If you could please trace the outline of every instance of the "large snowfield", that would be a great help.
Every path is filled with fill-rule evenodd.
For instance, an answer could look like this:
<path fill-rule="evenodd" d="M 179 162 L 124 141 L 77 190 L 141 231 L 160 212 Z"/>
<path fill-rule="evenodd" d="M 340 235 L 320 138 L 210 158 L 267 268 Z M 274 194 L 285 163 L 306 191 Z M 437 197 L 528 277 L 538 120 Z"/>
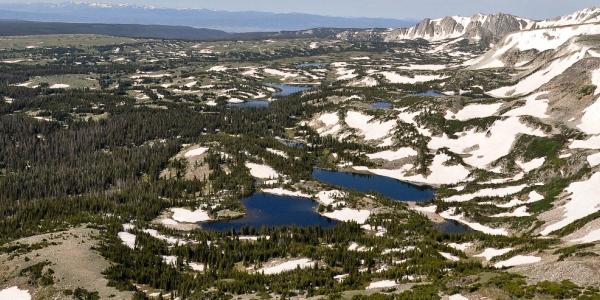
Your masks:
<path fill-rule="evenodd" d="M 560 210 L 564 212 L 560 220 L 545 227 L 541 232 L 542 235 L 547 235 L 568 225 L 577 220 L 592 214 L 600 210 L 600 172 L 594 174 L 588 179 L 583 181 L 571 183 L 567 188 L 566 191 L 569 195 L 566 203 L 560 207 Z"/>
<path fill-rule="evenodd" d="M 513 144 L 519 134 L 524 134 L 538 136 L 545 136 L 545 133 L 539 129 L 532 128 L 521 122 L 518 117 L 510 117 L 503 120 L 499 120 L 493 123 L 491 127 L 486 131 L 479 131 L 472 129 L 462 133 L 458 133 L 458 139 L 449 138 L 446 135 L 433 137 L 427 146 L 431 149 L 438 149 L 446 147 L 455 153 L 469 155 L 469 157 L 464 158 L 465 163 L 478 168 L 486 169 L 486 166 L 498 159 L 510 153 Z"/>

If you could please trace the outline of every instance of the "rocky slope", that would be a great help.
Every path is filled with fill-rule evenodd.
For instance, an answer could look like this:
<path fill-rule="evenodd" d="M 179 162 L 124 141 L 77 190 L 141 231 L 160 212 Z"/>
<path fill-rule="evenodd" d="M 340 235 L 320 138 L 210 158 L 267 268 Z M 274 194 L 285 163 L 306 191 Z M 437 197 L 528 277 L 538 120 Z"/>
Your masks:
<path fill-rule="evenodd" d="M 553 21 L 560 26 L 552 27 L 546 27 L 512 33 L 503 38 L 497 45 L 482 56 L 466 63 L 470 69 L 477 70 L 496 68 L 510 68 L 514 69 L 512 84 L 486 92 L 490 96 L 498 98 L 520 97 L 536 92 L 542 92 L 547 93 L 550 106 L 548 112 L 557 122 L 564 123 L 590 134 L 589 129 L 597 126 L 592 117 L 594 103 L 599 93 L 594 91 L 600 84 L 597 70 L 600 63 L 600 23 L 588 23 L 597 20 L 599 10 L 588 9 L 581 12 L 587 12 L 587 18 L 581 17 L 582 13 L 578 13 Z M 562 25 L 580 19 L 583 24 Z M 538 26 L 551 26 L 546 22 Z"/>
<path fill-rule="evenodd" d="M 542 28 L 554 27 L 561 26 L 581 24 L 591 23 L 595 23 L 600 22 L 600 7 L 595 7 L 591 8 L 587 8 L 573 13 L 569 15 L 560 17 L 553 19 L 542 21 L 536 22 L 533 27 L 537 29 Z"/>
<path fill-rule="evenodd" d="M 529 28 L 533 25 L 533 21 L 519 18 L 511 15 L 499 13 L 492 15 L 477 14 L 471 17 L 460 17 L 456 16 L 439 19 L 426 19 L 422 21 L 414 27 L 391 30 L 385 38 L 386 41 L 394 41 L 419 38 L 431 41 L 436 41 L 459 38 L 465 38 L 471 41 L 483 41 L 489 43 L 494 41 L 509 33 Z"/>
<path fill-rule="evenodd" d="M 422 39 L 432 42 L 460 39 L 464 39 L 472 43 L 479 43 L 486 46 L 490 46 L 499 41 L 508 34 L 526 30 L 548 28 L 586 24 L 600 22 L 600 8 L 587 8 L 569 15 L 548 20 L 536 21 L 502 13 L 488 15 L 484 14 L 476 14 L 470 17 L 452 16 L 436 19 L 425 19 L 413 27 L 392 29 L 381 32 L 371 32 L 367 34 L 363 31 L 350 31 L 339 34 L 338 38 L 345 40 L 382 40 L 388 42 L 395 42 L 406 40 Z"/>

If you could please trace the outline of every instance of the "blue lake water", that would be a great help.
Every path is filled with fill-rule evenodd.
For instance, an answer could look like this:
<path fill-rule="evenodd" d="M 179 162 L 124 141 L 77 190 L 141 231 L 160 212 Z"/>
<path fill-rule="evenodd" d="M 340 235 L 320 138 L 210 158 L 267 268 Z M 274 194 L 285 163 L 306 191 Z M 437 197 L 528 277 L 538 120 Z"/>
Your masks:
<path fill-rule="evenodd" d="M 277 92 L 273 93 L 273 96 L 279 97 L 283 97 L 302 92 L 310 89 L 313 87 L 303 85 L 281 84 L 270 84 L 267 85 L 276 88 Z M 257 99 L 253 100 L 249 100 L 242 103 L 229 103 L 228 106 L 238 108 L 266 108 L 270 106 L 270 101 L 262 99 Z"/>
<path fill-rule="evenodd" d="M 228 104 L 229 106 L 239 108 L 267 108 L 270 104 L 270 102 L 266 100 L 250 100 L 242 103 L 232 103 Z"/>
<path fill-rule="evenodd" d="M 314 226 L 319 226 L 323 228 L 329 228 L 334 226 L 337 222 L 322 216 L 316 212 L 317 203 L 310 199 L 300 197 L 282 196 L 263 193 L 256 193 L 241 200 L 247 212 L 243 218 L 210 222 L 201 224 L 203 229 L 222 231 L 239 231 L 244 227 L 253 228 L 287 226 L 307 227 Z"/>
<path fill-rule="evenodd" d="M 325 63 L 317 62 L 306 62 L 298 64 L 298 67 L 303 68 L 320 68 L 326 65 Z"/>
<path fill-rule="evenodd" d="M 269 84 L 269 86 L 276 88 L 278 91 L 274 93 L 273 92 L 273 96 L 279 97 L 283 97 L 298 93 L 300 93 L 311 89 L 313 87 L 305 85 L 285 84 Z"/>
<path fill-rule="evenodd" d="M 392 104 L 386 101 L 377 101 L 371 104 L 371 106 L 372 108 L 377 109 L 388 109 L 392 108 Z"/>
<path fill-rule="evenodd" d="M 294 148 L 301 149 L 305 147 L 304 143 L 303 143 L 299 141 L 287 139 L 276 139 L 280 142 L 288 147 Z"/>
<path fill-rule="evenodd" d="M 435 97 L 446 96 L 443 94 L 433 90 L 428 90 L 430 91 L 421 92 L 413 94 L 416 96 L 431 97 Z"/>
<path fill-rule="evenodd" d="M 375 175 L 370 175 L 333 171 L 321 169 L 313 169 L 312 177 L 321 182 L 365 193 L 378 193 L 390 199 L 400 201 L 413 201 L 420 202 L 432 200 L 434 197 L 434 192 L 432 189 L 421 187 L 400 181 L 392 178 Z"/>
<path fill-rule="evenodd" d="M 471 228 L 457 221 L 453 220 L 445 220 L 444 222 L 440 223 L 434 224 L 434 228 L 441 232 L 449 234 L 460 234 L 468 232 L 473 230 Z"/>

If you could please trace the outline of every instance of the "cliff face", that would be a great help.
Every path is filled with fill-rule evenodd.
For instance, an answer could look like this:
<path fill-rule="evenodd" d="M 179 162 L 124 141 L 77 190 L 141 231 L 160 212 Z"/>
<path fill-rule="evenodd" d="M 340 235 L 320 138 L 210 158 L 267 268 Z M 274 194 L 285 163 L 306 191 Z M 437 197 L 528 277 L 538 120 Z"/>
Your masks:
<path fill-rule="evenodd" d="M 473 42 L 482 41 L 491 42 L 499 40 L 505 35 L 509 33 L 529 28 L 535 22 L 519 18 L 506 14 L 499 14 L 489 15 L 477 14 L 469 18 L 465 17 L 447 17 L 440 19 L 425 19 L 414 27 L 391 30 L 385 38 L 386 41 L 395 41 L 409 39 L 424 39 L 430 41 L 438 41 L 463 37 Z"/>
<path fill-rule="evenodd" d="M 486 46 L 497 43 L 510 33 L 526 30 L 557 27 L 600 22 L 600 8 L 587 8 L 569 15 L 539 22 L 501 13 L 488 15 L 482 14 L 476 14 L 470 17 L 451 16 L 438 19 L 425 19 L 413 27 L 391 29 L 384 31 L 348 31 L 338 35 L 339 39 L 349 40 L 397 42 L 403 40 L 423 39 L 432 42 L 442 41 L 452 39 L 463 38 L 472 43 L 479 43 Z"/>

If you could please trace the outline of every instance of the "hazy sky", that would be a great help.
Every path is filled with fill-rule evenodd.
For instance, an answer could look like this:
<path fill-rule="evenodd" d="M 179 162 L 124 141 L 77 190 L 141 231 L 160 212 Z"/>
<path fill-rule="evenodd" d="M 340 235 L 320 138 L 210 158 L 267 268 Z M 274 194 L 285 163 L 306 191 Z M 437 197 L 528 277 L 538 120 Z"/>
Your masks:
<path fill-rule="evenodd" d="M 535 19 L 540 19 L 567 14 L 585 7 L 600 6 L 600 0 L 171 0 L 167 1 L 147 0 L 99 0 L 93 1 L 79 0 L 79 2 L 124 3 L 143 5 L 152 5 L 162 7 L 189 8 L 202 8 L 237 11 L 246 10 L 280 12 L 298 12 L 337 16 L 355 16 L 418 19 L 425 17 L 437 17 L 449 15 L 471 15 L 477 12 L 489 13 L 504 12 Z M 25 0 L 29 2 L 65 2 L 65 0 Z M 18 0 L 0 0 L 0 3 L 9 3 L 22 2 Z"/>

